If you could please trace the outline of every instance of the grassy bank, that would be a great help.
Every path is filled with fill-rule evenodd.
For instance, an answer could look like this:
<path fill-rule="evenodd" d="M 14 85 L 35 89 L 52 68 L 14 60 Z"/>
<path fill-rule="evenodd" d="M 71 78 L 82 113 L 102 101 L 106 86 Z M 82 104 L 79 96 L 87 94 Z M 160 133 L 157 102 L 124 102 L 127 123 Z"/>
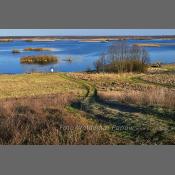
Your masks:
<path fill-rule="evenodd" d="M 15 75 L 0 75 L 0 143 L 3 144 L 175 144 L 175 105 L 174 101 L 175 83 L 175 65 L 165 65 L 160 68 L 149 68 L 147 73 L 119 73 L 121 74 L 108 73 L 38 73 Z"/>

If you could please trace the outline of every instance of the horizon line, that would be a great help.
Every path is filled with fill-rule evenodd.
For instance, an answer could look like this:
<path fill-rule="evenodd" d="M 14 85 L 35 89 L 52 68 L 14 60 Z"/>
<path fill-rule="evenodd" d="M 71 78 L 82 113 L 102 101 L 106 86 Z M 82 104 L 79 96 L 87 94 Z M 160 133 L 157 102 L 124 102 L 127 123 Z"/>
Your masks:
<path fill-rule="evenodd" d="M 155 35 L 5 35 L 7 36 L 3 35 L 0 35 L 0 37 L 161 37 L 159 36 L 163 37 L 170 36 L 175 36 L 175 34 L 171 35 L 173 34 L 167 34 L 165 35 L 159 34 Z"/>

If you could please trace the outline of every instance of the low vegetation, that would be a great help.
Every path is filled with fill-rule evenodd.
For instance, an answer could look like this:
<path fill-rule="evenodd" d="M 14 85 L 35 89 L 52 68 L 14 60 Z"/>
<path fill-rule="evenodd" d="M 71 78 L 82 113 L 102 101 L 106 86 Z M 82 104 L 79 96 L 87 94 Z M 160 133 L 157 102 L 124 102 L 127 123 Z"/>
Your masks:
<path fill-rule="evenodd" d="M 163 65 L 159 68 L 150 67 L 145 73 L 102 73 L 36 73 L 16 75 L 0 75 L 0 144 L 92 144 L 175 144 L 175 104 L 174 100 L 175 96 L 175 88 L 173 84 L 175 80 L 174 74 L 175 66 L 171 65 Z"/>
<path fill-rule="evenodd" d="M 114 100 L 119 101 L 123 103 L 134 104 L 138 105 L 151 106 L 164 107 L 173 109 L 174 108 L 175 110 L 175 91 L 166 88 L 160 87 L 152 87 L 152 88 L 145 90 L 140 91 L 136 90 L 124 91 L 110 91 L 104 92 L 102 91 L 98 93 L 99 97 L 103 100 Z"/>
<path fill-rule="evenodd" d="M 29 39 L 23 39 L 24 41 L 29 42 L 52 42 L 58 40 L 55 38 L 56 39 L 48 38 L 31 38 Z"/>
<path fill-rule="evenodd" d="M 10 39 L 6 38 L 4 39 L 0 39 L 0 42 L 10 42 L 14 40 L 12 39 Z"/>
<path fill-rule="evenodd" d="M 45 64 L 56 63 L 58 62 L 58 58 L 55 56 L 48 55 L 50 56 L 44 55 L 38 55 L 36 56 L 29 56 L 23 57 L 20 59 L 20 63 L 25 64 Z"/>
<path fill-rule="evenodd" d="M 175 144 L 175 110 L 174 95 L 175 89 L 170 82 L 175 81 L 175 77 L 170 76 L 171 80 L 165 82 L 164 77 L 171 75 L 174 75 L 174 70 L 172 65 L 162 65 L 161 70 L 161 74 L 158 73 L 157 81 L 163 83 L 149 82 L 144 79 L 150 76 L 156 76 L 157 67 L 155 72 L 153 69 L 155 68 L 148 68 L 148 72 L 139 74 L 133 73 L 121 73 L 117 74 L 113 73 L 70 73 L 69 76 L 78 79 L 88 82 L 92 84 L 96 87 L 97 93 L 95 98 L 95 102 L 89 105 L 85 110 L 88 114 L 90 113 L 92 118 L 102 123 L 113 127 L 116 132 L 122 134 L 124 138 L 128 137 L 128 141 L 131 140 L 135 144 Z"/>
<path fill-rule="evenodd" d="M 80 102 L 84 97 L 88 97 L 87 90 L 84 84 L 75 81 L 62 74 L 27 74 L 25 75 L 2 75 L 0 78 L 1 81 L 0 86 L 1 93 L 0 108 L 0 144 L 45 144 L 43 145 L 52 144 L 121 144 L 132 143 L 132 141 L 125 139 L 119 134 L 114 134 L 110 133 L 108 128 L 105 129 L 105 126 L 95 121 L 86 118 L 86 113 L 72 107 L 72 105 Z M 14 88 L 13 92 L 9 89 Z"/>
<path fill-rule="evenodd" d="M 160 44 L 146 43 L 137 43 L 139 44 L 134 44 L 134 46 L 143 47 L 160 47 Z"/>
<path fill-rule="evenodd" d="M 31 73 L 33 74 L 29 74 L 9 75 L 0 75 L 0 99 L 9 98 L 17 98 L 29 96 L 35 96 L 51 94 L 55 94 L 64 92 L 65 93 L 71 93 L 75 95 L 80 97 L 84 96 L 85 92 L 84 88 L 83 90 L 81 83 L 80 85 L 75 82 L 71 81 L 70 81 L 62 77 L 62 74 L 52 73 L 46 73 L 48 74 L 42 73 Z"/>
<path fill-rule="evenodd" d="M 122 144 L 123 139 L 119 137 L 117 138 L 111 135 L 107 131 L 88 129 L 88 126 L 93 128 L 101 126 L 99 124 L 89 120 L 85 118 L 85 114 L 82 112 L 78 113 L 68 107 L 71 103 L 75 101 L 74 96 L 70 94 L 58 94 L 56 95 L 50 95 L 32 98 L 10 99 L 7 101 L 1 101 L 0 114 L 0 144 L 36 144 L 42 144 L 46 145 L 51 144 L 91 144 Z"/>
<path fill-rule="evenodd" d="M 31 48 L 25 48 L 24 51 L 52 51 L 52 49 L 50 48 L 33 48 L 29 47 Z"/>
<path fill-rule="evenodd" d="M 151 74 L 146 76 L 141 77 L 141 80 L 143 80 L 149 83 L 160 84 L 158 85 L 168 86 L 175 87 L 175 74 L 173 73 L 167 73 L 165 74 L 159 73 L 155 74 Z"/>
<path fill-rule="evenodd" d="M 93 38 L 89 39 L 81 39 L 78 41 L 85 42 L 108 42 L 110 40 L 107 38 L 98 38 L 94 39 L 96 38 L 92 39 Z"/>

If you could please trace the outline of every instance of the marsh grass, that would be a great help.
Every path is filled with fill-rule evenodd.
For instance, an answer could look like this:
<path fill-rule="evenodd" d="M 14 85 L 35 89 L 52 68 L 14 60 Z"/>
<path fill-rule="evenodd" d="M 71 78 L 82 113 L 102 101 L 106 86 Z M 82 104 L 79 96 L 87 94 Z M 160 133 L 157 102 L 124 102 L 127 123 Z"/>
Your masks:
<path fill-rule="evenodd" d="M 142 78 L 140 79 L 146 81 L 144 82 L 152 83 L 165 86 L 174 87 L 175 87 L 175 73 L 170 72 L 168 73 L 162 73 L 152 74 L 140 77 Z"/>
<path fill-rule="evenodd" d="M 61 144 L 115 144 L 122 144 L 124 140 L 117 138 L 105 131 L 99 130 L 88 130 L 86 126 L 97 126 L 97 124 L 85 118 L 83 112 L 79 113 L 73 110 L 69 110 L 65 107 L 76 101 L 76 99 L 70 94 L 59 94 L 55 95 L 50 95 L 35 97 L 36 98 L 31 97 L 15 99 L 1 100 L 0 111 L 0 144 L 32 144 L 36 145 Z"/>
<path fill-rule="evenodd" d="M 52 51 L 52 49 L 50 48 L 34 48 L 28 47 L 30 48 L 25 48 L 24 51 Z"/>
<path fill-rule="evenodd" d="M 149 106 L 149 105 L 153 106 L 164 107 L 174 109 L 175 107 L 175 88 L 174 90 L 175 78 L 174 73 L 166 70 L 161 73 L 150 73 L 150 72 L 142 74 L 130 73 L 121 73 L 117 74 L 111 73 L 90 73 L 92 74 L 84 73 L 72 73 L 69 75 L 78 79 L 82 79 L 92 83 L 97 88 L 98 96 L 104 100 L 114 100 L 130 104 L 143 105 Z M 163 65 L 161 69 L 166 69 Z M 171 65 L 171 69 L 173 69 L 173 65 Z"/>
<path fill-rule="evenodd" d="M 36 56 L 29 56 L 23 57 L 20 59 L 20 63 L 25 64 L 45 64 L 56 63 L 58 62 L 58 58 L 55 56 L 40 55 Z"/>
<path fill-rule="evenodd" d="M 4 39 L 0 39 L 0 42 L 12 42 L 14 40 L 12 39 L 8 38 L 10 39 L 6 38 Z"/>
<path fill-rule="evenodd" d="M 134 46 L 143 47 L 160 47 L 160 44 L 146 43 L 137 43 L 139 44 L 134 44 Z"/>
<path fill-rule="evenodd" d="M 99 92 L 99 97 L 104 100 L 115 100 L 126 103 L 131 104 L 141 105 L 152 106 L 164 107 L 168 108 L 175 109 L 175 91 L 166 88 L 158 87 L 154 87 L 156 88 L 144 89 L 144 91 L 138 91 L 134 90 L 126 91 L 108 91 L 102 92 L 104 91 Z"/>

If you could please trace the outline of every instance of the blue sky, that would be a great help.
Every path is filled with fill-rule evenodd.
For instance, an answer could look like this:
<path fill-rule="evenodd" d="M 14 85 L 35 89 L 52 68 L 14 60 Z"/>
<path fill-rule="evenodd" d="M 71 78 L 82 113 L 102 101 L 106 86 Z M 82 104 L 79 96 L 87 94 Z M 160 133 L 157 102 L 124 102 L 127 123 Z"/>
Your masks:
<path fill-rule="evenodd" d="M 69 35 L 82 36 L 95 35 L 93 36 L 108 35 L 106 36 L 111 35 L 175 35 L 175 29 L 0 29 L 0 36 L 42 36 L 47 35 L 51 36 L 53 35 L 64 36 Z"/>

